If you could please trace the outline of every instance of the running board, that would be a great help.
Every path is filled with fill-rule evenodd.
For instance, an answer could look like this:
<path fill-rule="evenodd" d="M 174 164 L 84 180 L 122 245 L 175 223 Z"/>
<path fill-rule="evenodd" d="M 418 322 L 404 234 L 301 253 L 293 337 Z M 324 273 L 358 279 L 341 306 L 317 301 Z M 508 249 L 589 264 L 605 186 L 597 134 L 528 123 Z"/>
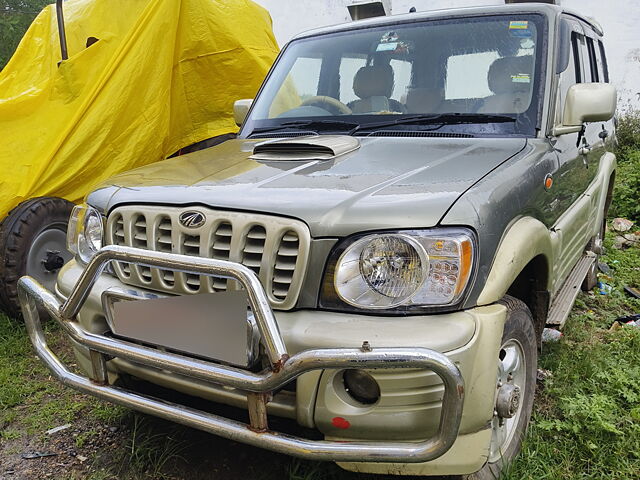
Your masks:
<path fill-rule="evenodd" d="M 549 310 L 547 321 L 547 325 L 562 329 L 566 321 L 578 295 L 581 290 L 581 286 L 589 270 L 597 259 L 597 255 L 592 252 L 587 252 L 578 262 L 573 269 L 554 299 Z"/>

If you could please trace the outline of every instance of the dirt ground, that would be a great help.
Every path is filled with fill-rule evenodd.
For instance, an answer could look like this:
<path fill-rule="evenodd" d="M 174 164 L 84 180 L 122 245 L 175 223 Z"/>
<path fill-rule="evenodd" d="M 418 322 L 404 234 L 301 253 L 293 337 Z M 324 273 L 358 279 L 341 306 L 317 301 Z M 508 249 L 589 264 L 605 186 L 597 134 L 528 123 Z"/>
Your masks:
<path fill-rule="evenodd" d="M 271 480 L 327 480 L 334 479 L 347 480 L 382 479 L 387 477 L 351 474 L 330 463 L 307 462 L 234 442 L 152 417 L 126 412 L 115 422 L 103 423 L 90 416 L 80 416 L 72 422 L 71 427 L 57 433 L 22 437 L 18 439 L 6 441 L 0 447 L 0 480 L 15 480 L 57 479 L 64 480 L 151 479 L 180 480 L 238 480 L 242 479 Z"/>
<path fill-rule="evenodd" d="M 289 457 L 229 441 L 206 433 L 177 425 L 151 417 L 125 412 L 121 418 L 113 422 L 104 423 L 89 415 L 81 415 L 72 422 L 70 427 L 56 433 L 27 436 L 3 441 L 0 447 L 0 480 L 71 479 L 145 479 L 210 480 L 316 478 L 313 472 L 319 468 L 331 475 L 346 479 L 363 477 L 342 472 L 329 464 L 301 463 Z M 297 476 L 296 471 L 304 471 L 303 476 Z"/>
<path fill-rule="evenodd" d="M 26 336 L 16 335 L 15 342 L 21 346 L 14 349 L 15 358 L 25 362 L 20 368 L 21 384 L 33 384 L 34 391 L 26 400 L 2 411 L 0 417 L 0 480 L 143 480 L 231 480 L 246 479 L 269 480 L 349 480 L 378 479 L 382 477 L 353 474 L 342 470 L 334 464 L 304 461 L 241 444 L 153 417 L 139 414 L 73 391 L 55 381 L 31 351 Z M 246 422 L 247 411 L 219 405 L 172 392 L 147 384 L 139 384 L 135 387 L 145 393 Z M 319 439 L 319 433 L 298 426 L 291 420 L 270 418 L 270 426 L 276 430 Z M 71 349 L 58 330 L 48 334 L 54 350 L 71 365 L 73 361 Z M 13 361 L 10 354 L 6 361 Z"/>

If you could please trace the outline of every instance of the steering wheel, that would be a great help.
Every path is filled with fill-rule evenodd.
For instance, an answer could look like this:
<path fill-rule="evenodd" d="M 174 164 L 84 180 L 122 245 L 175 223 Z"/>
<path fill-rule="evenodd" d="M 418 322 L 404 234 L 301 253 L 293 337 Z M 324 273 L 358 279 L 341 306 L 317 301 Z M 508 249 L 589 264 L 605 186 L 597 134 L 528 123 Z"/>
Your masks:
<path fill-rule="evenodd" d="M 337 110 L 338 113 L 345 115 L 352 115 L 352 110 L 348 106 L 336 99 L 332 97 L 328 96 L 314 96 L 309 98 L 302 102 L 300 106 L 318 106 L 326 110 L 328 109 L 324 107 L 329 107 L 329 111 L 333 110 Z"/>

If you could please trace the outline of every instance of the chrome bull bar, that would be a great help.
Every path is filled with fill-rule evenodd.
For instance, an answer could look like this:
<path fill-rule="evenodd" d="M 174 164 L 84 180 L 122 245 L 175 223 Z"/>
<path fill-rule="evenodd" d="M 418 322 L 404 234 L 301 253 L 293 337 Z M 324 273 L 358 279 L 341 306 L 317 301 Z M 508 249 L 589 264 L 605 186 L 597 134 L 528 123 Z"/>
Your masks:
<path fill-rule="evenodd" d="M 303 351 L 289 356 L 264 290 L 256 274 L 243 265 L 226 261 L 144 250 L 120 246 L 107 246 L 100 250 L 87 266 L 67 300 L 62 302 L 30 276 L 19 280 L 19 297 L 27 329 L 38 356 L 62 383 L 77 390 L 144 413 L 157 416 L 239 442 L 302 458 L 343 462 L 388 462 L 415 463 L 433 460 L 448 451 L 457 437 L 460 424 L 464 397 L 464 383 L 459 369 L 444 354 L 423 348 L 323 349 Z M 154 349 L 129 342 L 87 332 L 76 322 L 76 317 L 98 278 L 111 261 L 235 279 L 245 288 L 271 368 L 259 373 Z M 315 441 L 267 430 L 266 403 L 271 393 L 304 373 L 316 370 L 347 368 L 417 368 L 431 370 L 440 377 L 445 387 L 438 431 L 434 437 L 421 442 Z M 109 385 L 105 355 L 112 356 L 220 385 L 247 391 L 250 425 Z M 43 307 L 75 342 L 89 349 L 93 371 L 90 379 L 71 372 L 48 347 L 41 324 L 39 307 Z"/>

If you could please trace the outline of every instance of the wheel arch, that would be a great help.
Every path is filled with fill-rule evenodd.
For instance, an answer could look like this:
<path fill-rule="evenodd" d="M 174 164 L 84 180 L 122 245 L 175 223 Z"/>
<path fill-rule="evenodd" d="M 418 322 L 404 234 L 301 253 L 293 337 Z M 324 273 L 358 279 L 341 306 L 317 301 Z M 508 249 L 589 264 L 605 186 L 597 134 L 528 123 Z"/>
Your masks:
<path fill-rule="evenodd" d="M 478 305 L 487 305 L 500 301 L 506 294 L 523 301 L 532 312 L 536 326 L 536 330 L 540 335 L 545 324 L 549 305 L 552 276 L 552 264 L 553 254 L 551 238 L 548 228 L 541 222 L 531 217 L 523 217 L 514 222 L 504 234 L 497 251 L 486 282 L 478 299 Z"/>

